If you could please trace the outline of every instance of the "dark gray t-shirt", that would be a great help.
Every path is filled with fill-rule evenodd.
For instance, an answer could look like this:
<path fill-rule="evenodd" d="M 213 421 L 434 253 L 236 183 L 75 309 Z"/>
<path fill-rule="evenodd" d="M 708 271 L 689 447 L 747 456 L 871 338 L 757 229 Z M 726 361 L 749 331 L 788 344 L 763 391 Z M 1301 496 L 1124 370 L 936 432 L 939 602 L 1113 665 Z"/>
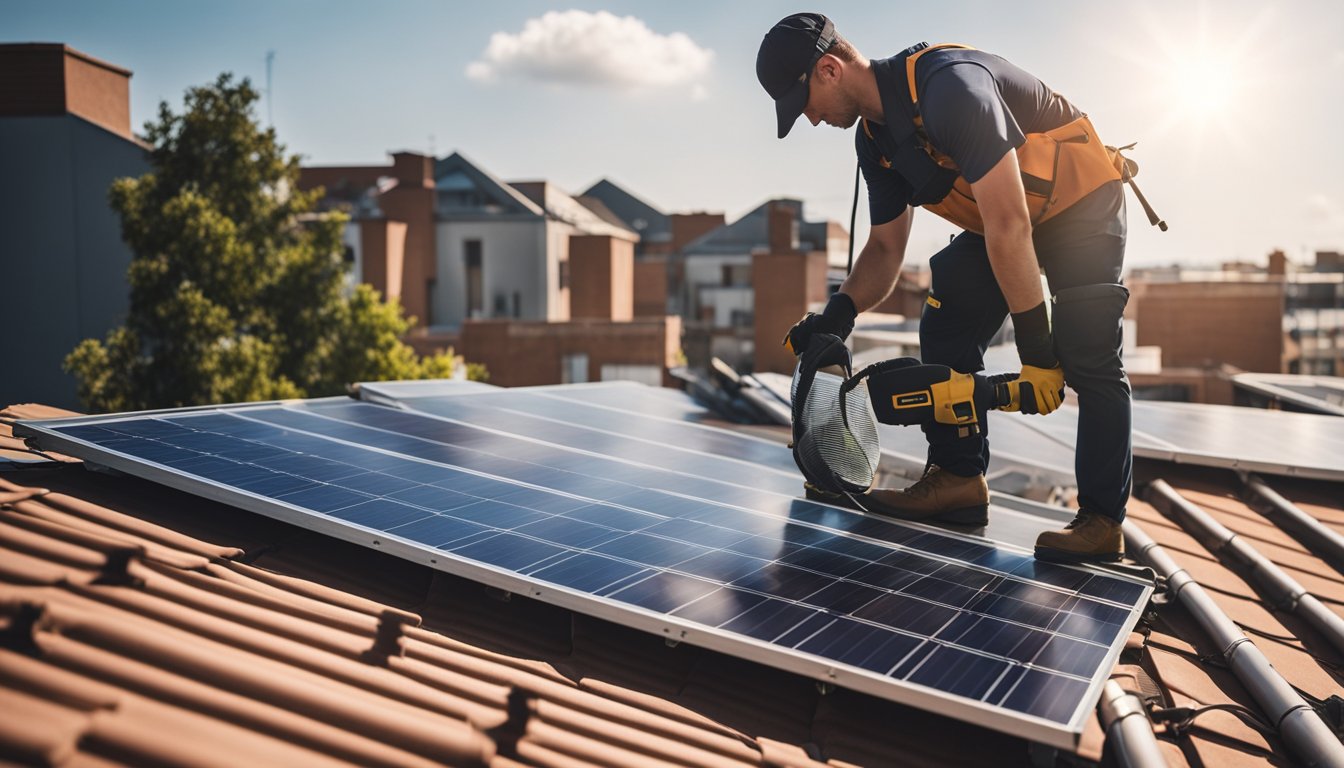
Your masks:
<path fill-rule="evenodd" d="M 977 182 L 1007 154 L 1025 143 L 1025 133 L 1045 132 L 1077 119 L 1082 113 L 1030 73 L 993 54 L 968 49 L 939 49 L 924 54 L 917 63 L 918 107 L 928 137 L 933 146 L 953 159 L 967 182 Z M 870 141 L 861 127 L 856 128 L 856 147 L 860 166 L 868 186 L 871 223 L 887 223 L 903 213 L 911 199 L 911 186 L 893 169 L 881 167 L 880 156 L 894 157 L 894 140 L 886 131 L 884 125 L 870 124 L 874 137 Z M 886 66 L 884 62 L 875 62 L 877 76 L 905 78 L 905 66 Z M 886 115 L 902 115 L 901 109 L 884 101 Z M 880 88 L 885 94 L 905 92 L 904 82 L 897 88 Z"/>

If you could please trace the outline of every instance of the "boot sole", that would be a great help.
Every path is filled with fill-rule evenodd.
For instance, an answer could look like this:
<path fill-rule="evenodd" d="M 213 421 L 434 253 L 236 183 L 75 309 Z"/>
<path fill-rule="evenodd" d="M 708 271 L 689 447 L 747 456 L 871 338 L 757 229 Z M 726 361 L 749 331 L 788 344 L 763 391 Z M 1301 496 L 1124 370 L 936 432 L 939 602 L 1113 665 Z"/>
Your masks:
<path fill-rule="evenodd" d="M 919 518 L 903 516 L 900 512 L 865 498 L 864 502 L 867 509 L 858 511 L 867 511 L 904 521 L 923 522 L 941 522 L 952 524 L 970 526 L 985 526 L 988 522 L 988 504 L 971 506 L 950 510 L 926 517 Z M 805 496 L 810 500 L 841 506 L 851 509 L 858 509 L 848 497 L 820 490 L 810 485 L 805 485 Z"/>
<path fill-rule="evenodd" d="M 984 526 L 988 524 L 988 504 L 968 506 L 921 516 L 891 508 L 871 500 L 867 500 L 870 511 L 884 516 L 903 521 L 928 523 L 937 522 L 967 526 Z"/>
<path fill-rule="evenodd" d="M 1034 551 L 1035 557 L 1040 560 L 1051 562 L 1074 563 L 1108 563 L 1120 561 L 1124 557 L 1124 552 L 1092 553 L 1085 553 L 1073 552 L 1038 546 Z"/>

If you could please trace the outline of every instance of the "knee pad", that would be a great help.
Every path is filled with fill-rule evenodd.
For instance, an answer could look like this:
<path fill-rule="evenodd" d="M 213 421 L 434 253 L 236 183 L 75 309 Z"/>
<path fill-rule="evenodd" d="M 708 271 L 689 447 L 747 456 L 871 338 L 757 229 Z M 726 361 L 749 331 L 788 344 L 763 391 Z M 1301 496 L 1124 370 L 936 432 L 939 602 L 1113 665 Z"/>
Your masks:
<path fill-rule="evenodd" d="M 1053 327 L 1055 351 L 1068 377 L 1096 375 L 1123 375 L 1120 357 L 1123 346 L 1123 314 L 1130 292 L 1121 284 L 1102 283 L 1081 286 L 1060 291 L 1053 298 Z M 1071 379 L 1069 384 L 1077 386 Z"/>

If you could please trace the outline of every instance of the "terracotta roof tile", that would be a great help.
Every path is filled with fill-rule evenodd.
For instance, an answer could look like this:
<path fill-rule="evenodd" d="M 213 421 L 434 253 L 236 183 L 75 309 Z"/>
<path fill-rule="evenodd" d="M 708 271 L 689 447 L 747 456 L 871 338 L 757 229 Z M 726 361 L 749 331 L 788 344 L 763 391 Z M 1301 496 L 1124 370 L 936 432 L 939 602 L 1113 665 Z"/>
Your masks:
<path fill-rule="evenodd" d="M 26 715 L 0 728 L 0 751 L 40 762 L 339 764 L 383 765 L 466 764 L 795 766 L 882 762 L 891 754 L 890 722 L 911 722 L 945 738 L 927 753 L 971 764 L 995 764 L 1005 749 L 1023 752 L 1016 739 L 845 691 L 821 697 L 813 682 L 691 647 L 670 648 L 660 639 L 516 597 L 509 599 L 444 574 L 135 480 L 71 469 L 25 469 L 0 478 L 7 500 L 0 508 L 0 689 Z M 34 495 L 25 489 L 47 487 L 56 492 Z"/>
<path fill-rule="evenodd" d="M 1015 738 L 845 690 L 822 691 L 810 680 L 690 646 L 669 647 L 663 639 L 477 585 L 376 552 L 140 481 L 70 466 L 0 472 L 0 707 L 15 716 L 0 718 L 0 753 L 21 761 L 88 765 L 129 763 L 430 765 L 790 766 L 843 765 L 998 765 L 1027 757 L 1025 743 Z M 1342 689 L 1344 658 L 1295 617 L 1271 606 L 1176 523 L 1137 499 L 1130 513 L 1247 632 L 1291 684 L 1319 699 Z M 1125 688 L 1159 698 L 1159 705 L 1254 703 L 1183 608 L 1159 605 L 1149 636 L 1136 635 L 1115 675 Z M 1338 611 L 1344 606 L 1344 577 L 1240 500 L 1234 476 L 1162 464 L 1162 477 Z M 1160 746 L 1172 765 L 1286 765 L 1284 745 L 1226 711 L 1202 714 L 1183 738 L 1165 737 Z M 1344 499 L 1338 484 L 1275 483 L 1277 489 L 1329 524 L 1344 527 Z M 1079 754 L 1085 760 L 1100 759 L 1105 737 L 1092 717 Z M 26 407 L 0 412 L 0 417 L 34 413 Z"/>

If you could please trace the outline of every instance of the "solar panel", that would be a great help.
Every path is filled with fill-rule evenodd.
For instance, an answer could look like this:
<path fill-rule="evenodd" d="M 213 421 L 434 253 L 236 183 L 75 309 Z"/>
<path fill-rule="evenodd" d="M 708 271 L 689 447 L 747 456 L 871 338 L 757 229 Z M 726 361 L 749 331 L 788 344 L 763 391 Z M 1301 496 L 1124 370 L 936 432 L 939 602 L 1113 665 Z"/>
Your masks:
<path fill-rule="evenodd" d="M 337 399 L 21 423 L 17 430 L 54 449 L 571 609 L 1058 746 L 1072 748 L 1151 587 L 1122 575 L 1037 562 L 1023 551 L 932 528 L 889 521 L 795 498 L 800 481 L 761 449 L 786 450 L 752 438 L 637 413 L 618 430 L 601 418 L 601 406 L 559 402 L 533 392 L 491 392 L 426 401 L 435 415 Z M 638 439 L 622 432 L 647 430 L 657 437 Z"/>
<path fill-rule="evenodd" d="M 1133 405 L 1133 449 L 1135 456 L 1173 462 L 1320 479 L 1344 479 L 1344 430 L 1339 429 L 1339 417 L 1243 407 L 1188 403 L 1137 401 Z M 997 425 L 1011 419 L 1045 439 L 1070 448 L 1075 444 L 1078 408 L 1067 405 L 1045 419 L 1010 414 L 991 415 L 991 446 L 1015 454 L 1029 452 L 1026 446 L 1037 447 L 1042 440 L 1018 441 L 1010 434 L 994 432 Z"/>

